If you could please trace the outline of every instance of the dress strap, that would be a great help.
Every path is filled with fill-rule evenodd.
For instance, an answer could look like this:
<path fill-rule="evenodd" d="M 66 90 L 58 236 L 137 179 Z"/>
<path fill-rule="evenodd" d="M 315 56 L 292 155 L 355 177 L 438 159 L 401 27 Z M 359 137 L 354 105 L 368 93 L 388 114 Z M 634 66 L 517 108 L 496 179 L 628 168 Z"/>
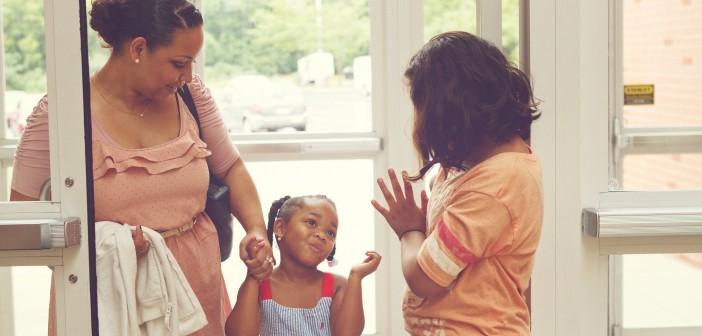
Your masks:
<path fill-rule="evenodd" d="M 264 280 L 259 282 L 259 291 L 260 299 L 261 301 L 266 300 L 272 300 L 272 292 L 270 287 L 270 283 L 268 280 Z"/>
<path fill-rule="evenodd" d="M 332 297 L 334 289 L 334 274 L 325 272 L 323 275 L 323 280 L 322 297 Z"/>

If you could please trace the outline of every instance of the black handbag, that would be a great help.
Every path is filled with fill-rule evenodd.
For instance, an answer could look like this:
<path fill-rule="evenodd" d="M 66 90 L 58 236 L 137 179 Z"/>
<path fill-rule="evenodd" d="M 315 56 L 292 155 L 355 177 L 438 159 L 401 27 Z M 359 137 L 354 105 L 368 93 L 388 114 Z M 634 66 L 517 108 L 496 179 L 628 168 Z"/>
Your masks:
<path fill-rule="evenodd" d="M 212 221 L 217 231 L 218 236 L 221 260 L 222 262 L 228 259 L 232 251 L 233 235 L 233 217 L 231 213 L 230 206 L 229 188 L 226 184 L 219 182 L 210 171 L 210 181 L 207 193 L 207 198 L 205 211 Z M 202 133 L 198 113 L 195 106 L 194 101 L 187 85 L 183 85 L 179 92 L 198 125 L 199 132 Z"/>

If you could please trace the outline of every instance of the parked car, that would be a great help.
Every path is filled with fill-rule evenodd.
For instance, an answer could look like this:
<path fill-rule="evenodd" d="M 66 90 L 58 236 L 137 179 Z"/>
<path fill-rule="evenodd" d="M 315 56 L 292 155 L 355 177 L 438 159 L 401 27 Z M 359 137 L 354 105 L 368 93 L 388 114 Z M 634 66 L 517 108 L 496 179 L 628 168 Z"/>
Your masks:
<path fill-rule="evenodd" d="M 225 123 L 230 131 L 252 132 L 257 131 L 273 131 L 285 128 L 293 128 L 299 131 L 306 130 L 308 116 L 306 102 L 299 88 L 290 81 L 281 80 L 277 81 L 261 75 L 246 75 L 235 77 L 230 80 L 227 86 L 217 91 L 214 95 Z"/>

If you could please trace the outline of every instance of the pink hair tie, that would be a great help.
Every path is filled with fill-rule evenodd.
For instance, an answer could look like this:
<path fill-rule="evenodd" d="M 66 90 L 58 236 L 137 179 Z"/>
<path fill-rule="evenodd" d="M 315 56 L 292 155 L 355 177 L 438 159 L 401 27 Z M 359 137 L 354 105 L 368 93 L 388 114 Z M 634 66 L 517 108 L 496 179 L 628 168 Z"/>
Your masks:
<path fill-rule="evenodd" d="M 338 259 L 334 258 L 330 261 L 328 261 L 328 265 L 329 267 L 333 267 L 337 265 L 338 265 Z"/>

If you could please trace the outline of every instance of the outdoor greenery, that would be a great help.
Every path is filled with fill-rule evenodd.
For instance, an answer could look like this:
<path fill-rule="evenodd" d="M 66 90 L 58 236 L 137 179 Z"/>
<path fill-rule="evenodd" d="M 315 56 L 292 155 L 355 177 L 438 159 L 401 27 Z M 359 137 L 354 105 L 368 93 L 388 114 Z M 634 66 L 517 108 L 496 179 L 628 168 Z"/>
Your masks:
<path fill-rule="evenodd" d="M 368 0 L 203 0 L 203 11 L 205 22 L 205 65 L 208 77 L 224 79 L 238 74 L 249 73 L 258 73 L 266 75 L 294 75 L 297 71 L 297 60 L 304 56 L 317 51 L 329 52 L 334 55 L 335 72 L 340 75 L 345 67 L 351 66 L 355 57 L 369 54 L 370 26 Z M 45 73 L 43 1 L 2 0 L 6 89 L 30 92 L 42 92 L 46 90 Z M 471 32 L 476 31 L 475 2 L 470 0 L 424 0 L 425 28 L 425 40 L 441 32 L 449 30 L 465 30 Z M 505 51 L 512 60 L 517 60 L 518 48 L 518 37 L 516 17 L 518 10 L 518 0 L 503 0 L 505 23 L 503 27 Z M 88 41 L 92 72 L 106 60 L 109 51 L 100 48 L 96 35 L 91 30 Z M 321 15 L 321 26 L 317 22 L 318 8 Z"/>

